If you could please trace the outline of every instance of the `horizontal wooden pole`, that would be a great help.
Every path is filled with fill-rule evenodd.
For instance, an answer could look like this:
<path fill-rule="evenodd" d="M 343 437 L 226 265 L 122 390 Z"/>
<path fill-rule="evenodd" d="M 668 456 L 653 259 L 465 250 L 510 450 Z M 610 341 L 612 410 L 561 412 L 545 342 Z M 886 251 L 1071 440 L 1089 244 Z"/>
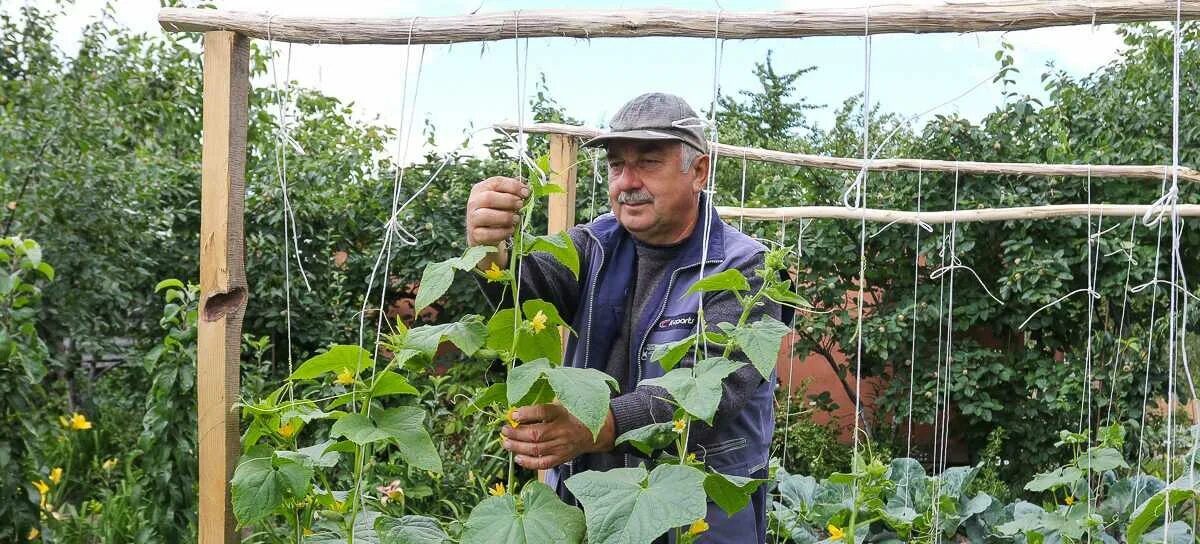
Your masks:
<path fill-rule="evenodd" d="M 991 208 L 971 210 L 919 212 L 878 209 L 854 209 L 841 206 L 814 206 L 767 208 L 716 207 L 720 216 L 727 219 L 738 218 L 762 220 L 829 219 L 858 220 L 864 219 L 873 222 L 911 224 L 923 223 L 930 225 L 950 223 L 987 222 L 1014 220 L 1029 220 L 1083 216 L 1126 217 L 1142 217 L 1153 207 L 1148 205 L 1088 204 L 1070 204 L 1004 208 Z M 1180 217 L 1200 217 L 1200 205 L 1178 205 Z"/>
<path fill-rule="evenodd" d="M 868 20 L 866 8 L 832 6 L 785 11 L 728 12 L 669 9 L 637 10 L 527 10 L 438 17 L 370 18 L 302 17 L 194 8 L 165 8 L 159 11 L 159 22 L 166 31 L 200 32 L 218 30 L 237 32 L 255 38 L 295 43 L 366 44 L 440 44 L 504 40 L 519 37 L 623 38 L 642 37 L 682 37 L 711 38 L 715 35 L 727 39 L 792 38 L 816 36 L 862 36 L 865 29 L 872 34 L 1006 31 L 1070 25 L 1138 22 L 1175 19 L 1175 0 L 995 0 L 991 1 L 971 0 L 916 5 L 894 4 L 871 6 Z M 1183 0 L 1183 17 L 1200 19 L 1200 0 Z"/>
<path fill-rule="evenodd" d="M 999 174 L 1045 176 L 1072 176 L 1100 178 L 1142 178 L 1160 181 L 1169 174 L 1171 167 L 1164 165 L 1094 165 L 1015 163 L 998 163 L 900 158 L 874 159 L 869 164 L 869 171 L 901 171 L 956 172 L 963 174 Z M 864 159 L 856 158 L 835 157 L 743 147 L 710 142 L 710 146 L 721 156 L 796 166 L 857 171 L 862 169 Z M 551 123 L 539 123 L 524 126 L 524 132 L 529 133 L 563 134 L 587 139 L 597 136 L 601 131 L 593 128 Z M 1200 171 L 1189 168 L 1181 167 L 1179 176 L 1180 180 L 1200 182 Z M 512 133 L 517 131 L 516 125 L 503 123 L 494 126 L 498 129 Z"/>

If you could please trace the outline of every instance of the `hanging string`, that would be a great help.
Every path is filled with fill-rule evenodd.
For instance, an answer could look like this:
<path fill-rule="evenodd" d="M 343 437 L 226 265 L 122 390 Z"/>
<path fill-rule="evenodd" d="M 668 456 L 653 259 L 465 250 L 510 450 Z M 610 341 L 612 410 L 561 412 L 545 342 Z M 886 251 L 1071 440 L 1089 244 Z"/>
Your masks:
<path fill-rule="evenodd" d="M 596 219 L 596 199 L 595 195 L 596 187 L 600 182 L 600 178 L 598 174 L 599 166 L 599 151 L 595 149 L 592 153 L 592 169 L 593 177 L 590 189 L 589 206 L 589 221 Z"/>
<path fill-rule="evenodd" d="M 1135 262 L 1133 251 L 1137 221 L 1135 217 L 1130 222 L 1130 230 L 1127 255 L 1127 265 L 1122 292 L 1121 310 L 1118 325 L 1118 333 L 1114 348 L 1114 353 L 1112 361 L 1112 369 L 1109 380 L 1109 392 L 1105 414 L 1103 420 L 1105 425 L 1112 424 L 1112 409 L 1115 398 L 1115 393 L 1118 376 L 1118 370 L 1121 366 L 1121 356 L 1124 349 L 1125 329 L 1130 289 L 1130 280 L 1132 267 Z M 1109 256 L 1117 252 L 1112 252 L 1104 256 Z"/>
<path fill-rule="evenodd" d="M 739 205 L 743 210 L 745 207 L 746 177 L 747 177 L 747 158 L 745 153 L 743 151 L 741 169 L 741 180 L 740 203 Z M 744 231 L 744 225 L 745 213 L 739 215 L 739 231 Z"/>
<path fill-rule="evenodd" d="M 919 321 L 918 307 L 920 259 L 920 234 L 921 228 L 918 224 L 914 229 L 913 300 L 911 331 L 911 343 L 909 363 L 910 367 L 907 424 L 906 449 L 906 457 L 912 458 L 913 410 L 913 399 L 915 384 L 915 359 L 918 319 Z M 923 172 L 919 167 L 916 203 L 916 213 L 921 213 Z M 905 493 L 906 506 L 911 506 L 908 502 L 910 494 Z M 906 488 L 908 483 L 906 474 Z"/>
<path fill-rule="evenodd" d="M 860 244 L 856 327 L 855 393 L 853 419 L 853 455 L 856 459 L 860 453 L 860 421 L 862 417 L 861 394 L 864 322 L 866 267 L 866 219 L 864 214 L 860 219 Z M 864 164 L 861 179 L 856 183 L 855 200 L 855 208 L 862 208 L 866 206 L 867 172 L 869 157 L 871 108 L 870 103 L 871 50 L 872 40 L 870 33 L 870 3 L 868 2 L 864 12 L 864 97 L 862 105 L 863 127 L 862 133 Z M 856 477 L 852 492 L 856 501 L 859 492 L 858 483 Z"/>
<path fill-rule="evenodd" d="M 943 432 L 940 415 L 943 381 L 943 361 L 945 310 L 946 279 L 944 275 L 934 278 L 931 274 L 931 279 L 939 279 L 939 287 L 937 339 L 935 362 L 935 378 L 933 428 L 933 440 L 931 446 L 931 459 L 933 471 L 937 471 L 939 464 L 939 433 Z M 939 239 L 939 251 L 940 263 L 943 268 L 947 261 L 947 244 L 948 224 L 943 223 L 941 235 Z M 937 501 L 933 501 L 932 508 L 933 527 L 939 527 L 940 507 Z M 940 496 L 940 478 L 935 478 L 933 482 L 933 496 Z M 939 543 L 941 537 L 935 537 Z M 934 534 L 939 534 L 935 528 Z"/>
<path fill-rule="evenodd" d="M 705 269 L 708 262 L 708 249 L 711 237 L 711 223 L 716 194 L 716 177 L 718 154 L 719 132 L 716 119 L 719 94 L 719 84 L 723 43 L 719 36 L 721 18 L 723 11 L 718 11 L 715 17 L 713 41 L 713 66 L 712 87 L 709 117 L 707 121 L 703 120 L 683 119 L 676 122 L 677 126 L 684 127 L 693 122 L 707 123 L 708 139 L 712 142 L 709 146 L 710 160 L 705 192 L 708 196 L 708 201 L 704 209 L 702 231 L 702 242 L 699 273 L 699 277 L 705 277 Z M 704 316 L 704 297 L 701 293 L 698 310 L 698 353 L 707 353 L 708 346 Z M 690 427 L 685 433 L 690 435 Z"/>

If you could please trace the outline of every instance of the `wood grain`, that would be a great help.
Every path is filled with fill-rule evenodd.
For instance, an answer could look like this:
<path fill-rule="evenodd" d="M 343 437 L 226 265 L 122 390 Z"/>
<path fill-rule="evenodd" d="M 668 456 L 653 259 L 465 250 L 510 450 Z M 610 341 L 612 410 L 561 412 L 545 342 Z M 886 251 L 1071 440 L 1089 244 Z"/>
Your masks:
<path fill-rule="evenodd" d="M 200 317 L 198 324 L 197 380 L 199 461 L 199 544 L 230 544 L 238 541 L 228 486 L 240 452 L 239 419 L 233 404 L 238 401 L 241 328 L 247 293 L 244 266 L 243 223 L 249 80 L 249 51 L 247 38 L 232 32 L 209 32 L 204 37 L 203 74 L 203 113 L 200 264 Z"/>
<path fill-rule="evenodd" d="M 832 6 L 785 11 L 729 12 L 664 9 L 642 10 L 529 10 L 435 17 L 365 18 L 301 17 L 193 8 L 165 8 L 159 11 L 160 26 L 170 32 L 234 31 L 254 38 L 296 43 L 363 44 L 440 44 L 504 40 L 519 37 L 622 38 L 645 37 L 676 37 L 713 38 L 715 32 L 724 39 L 793 38 L 816 36 L 862 36 L 866 26 L 871 34 L 906 34 L 1021 30 L 1055 26 L 1175 20 L 1175 0 L 1009 0 L 989 1 L 971 0 L 926 4 L 882 3 L 871 6 L 868 27 L 865 8 Z M 1182 9 L 1184 19 L 1200 18 L 1200 0 L 1185 0 Z"/>

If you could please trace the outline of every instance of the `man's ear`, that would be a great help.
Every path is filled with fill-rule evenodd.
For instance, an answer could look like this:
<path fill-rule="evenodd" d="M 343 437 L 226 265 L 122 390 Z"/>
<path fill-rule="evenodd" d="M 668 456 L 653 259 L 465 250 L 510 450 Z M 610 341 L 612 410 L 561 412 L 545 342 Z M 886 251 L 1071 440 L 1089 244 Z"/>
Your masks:
<path fill-rule="evenodd" d="M 698 194 L 703 191 L 706 187 L 709 175 L 710 159 L 709 155 L 705 154 L 696 159 L 689 173 L 692 178 L 692 183 L 693 191 Z"/>

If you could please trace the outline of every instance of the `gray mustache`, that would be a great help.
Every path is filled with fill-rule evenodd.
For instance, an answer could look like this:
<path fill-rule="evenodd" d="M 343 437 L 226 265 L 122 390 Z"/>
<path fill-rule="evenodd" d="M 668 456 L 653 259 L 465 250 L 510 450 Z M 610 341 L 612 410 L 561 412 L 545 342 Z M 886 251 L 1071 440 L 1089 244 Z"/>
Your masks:
<path fill-rule="evenodd" d="M 654 197 L 647 192 L 638 190 L 640 191 L 628 191 L 619 193 L 617 201 L 621 204 L 636 204 L 652 202 Z"/>

